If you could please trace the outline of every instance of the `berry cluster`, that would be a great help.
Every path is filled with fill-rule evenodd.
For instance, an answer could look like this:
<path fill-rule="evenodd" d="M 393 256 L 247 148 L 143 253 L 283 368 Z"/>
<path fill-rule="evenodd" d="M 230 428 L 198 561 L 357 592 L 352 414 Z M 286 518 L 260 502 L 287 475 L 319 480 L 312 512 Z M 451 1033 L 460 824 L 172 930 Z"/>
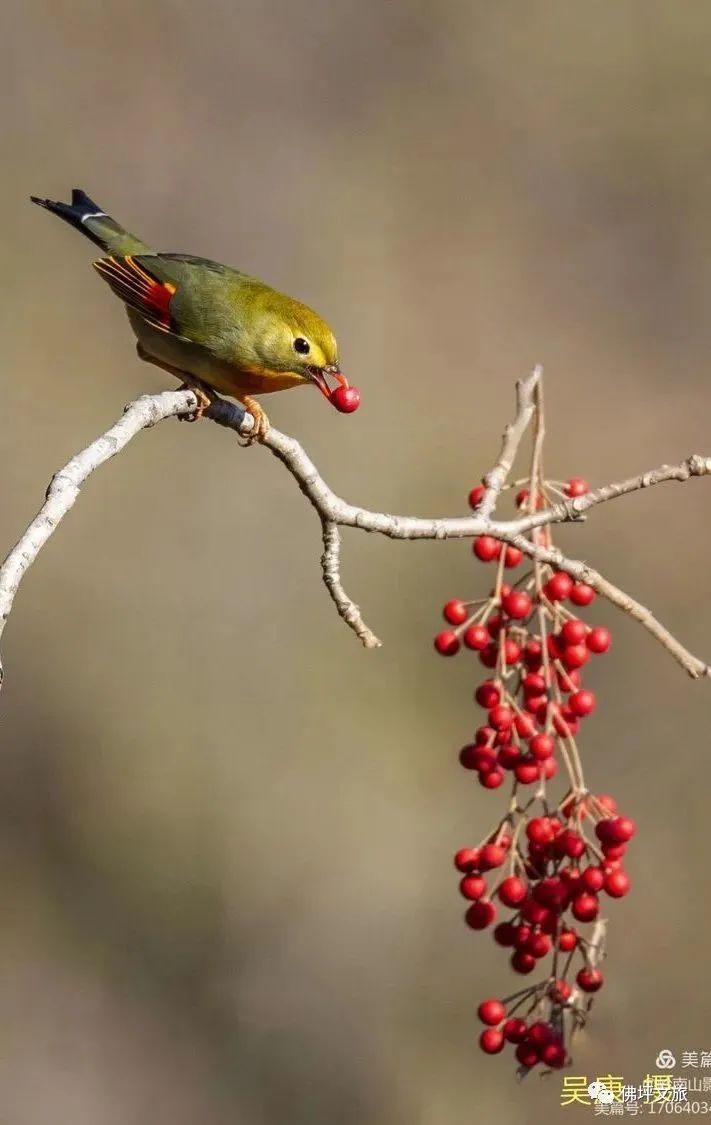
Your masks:
<path fill-rule="evenodd" d="M 496 564 L 496 580 L 488 597 L 472 602 L 450 599 L 442 610 L 449 627 L 435 637 L 435 649 L 446 657 L 468 648 L 488 672 L 473 694 L 484 715 L 472 741 L 460 750 L 459 761 L 487 789 L 499 789 L 509 777 L 513 784 L 508 811 L 478 847 L 463 847 L 455 855 L 455 866 L 462 875 L 458 889 L 470 904 L 464 918 L 473 930 L 492 928 L 494 942 L 510 951 L 510 968 L 523 976 L 544 969 L 540 980 L 504 999 L 488 999 L 479 1004 L 479 1018 L 487 1025 L 479 1040 L 482 1051 L 495 1055 L 511 1042 L 520 1067 L 562 1067 L 568 1061 L 571 1032 L 584 1021 L 593 994 L 601 987 L 604 925 L 600 919 L 600 894 L 620 899 L 631 887 L 621 860 L 636 828 L 632 820 L 619 814 L 613 797 L 592 795 L 585 785 L 576 738 L 581 725 L 596 708 L 596 696 L 583 684 L 583 670 L 591 659 L 610 649 L 611 632 L 580 619 L 577 611 L 590 605 L 597 596 L 591 587 L 536 561 L 526 569 L 522 550 L 485 535 L 473 540 L 474 555 L 483 563 Z M 537 481 L 516 493 L 516 506 L 523 511 L 537 510 L 553 495 L 582 496 L 588 489 L 587 482 L 575 477 L 565 483 Z M 562 797 L 552 801 L 548 784 L 559 772 L 568 779 Z M 551 543 L 548 528 L 531 531 L 532 542 Z M 469 502 L 475 510 L 485 492 L 483 484 L 470 492 Z M 595 925 L 587 936 L 580 926 Z"/>

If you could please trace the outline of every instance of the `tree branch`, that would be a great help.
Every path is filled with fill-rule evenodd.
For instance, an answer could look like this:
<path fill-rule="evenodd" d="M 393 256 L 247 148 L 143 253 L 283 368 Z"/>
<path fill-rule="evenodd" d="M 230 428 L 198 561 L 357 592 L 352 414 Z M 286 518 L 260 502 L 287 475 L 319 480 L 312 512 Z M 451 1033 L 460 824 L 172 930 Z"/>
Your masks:
<path fill-rule="evenodd" d="M 378 513 L 346 502 L 330 489 L 298 441 L 272 428 L 263 443 L 284 465 L 319 516 L 322 527 L 324 548 L 321 562 L 324 581 L 338 612 L 367 648 L 377 647 L 380 642 L 366 625 L 357 606 L 345 592 L 340 577 L 340 527 L 350 527 L 396 539 L 448 539 L 490 535 L 520 548 L 528 557 L 549 564 L 592 586 L 597 592 L 643 625 L 694 678 L 711 675 L 709 666 L 689 652 L 647 609 L 582 561 L 567 558 L 558 550 L 527 538 L 532 529 L 562 522 L 578 521 L 593 507 L 624 495 L 668 481 L 685 481 L 694 476 L 711 475 L 711 457 L 692 456 L 675 466 L 663 466 L 621 482 L 609 484 L 582 496 L 509 520 L 496 520 L 492 516 L 524 435 L 534 415 L 541 371 L 539 367 L 516 385 L 516 415 L 505 429 L 499 458 L 484 479 L 486 490 L 478 511 L 465 517 L 425 518 Z M 83 484 L 95 470 L 122 450 L 135 435 L 167 418 L 188 415 L 198 407 L 195 395 L 188 389 L 143 396 L 127 406 L 121 419 L 72 459 L 52 478 L 42 507 L 0 568 L 0 637 L 9 616 L 21 580 L 65 515 L 73 506 Z M 243 436 L 250 433 L 255 420 L 239 406 L 216 396 L 204 416 Z"/>

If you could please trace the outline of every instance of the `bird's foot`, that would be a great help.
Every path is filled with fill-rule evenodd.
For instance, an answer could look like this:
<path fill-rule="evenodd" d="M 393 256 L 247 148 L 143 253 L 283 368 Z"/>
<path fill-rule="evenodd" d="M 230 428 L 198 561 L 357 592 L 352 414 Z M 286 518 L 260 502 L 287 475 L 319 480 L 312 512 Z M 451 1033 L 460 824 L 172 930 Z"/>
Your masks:
<path fill-rule="evenodd" d="M 271 427 L 268 417 L 266 413 L 257 400 L 250 396 L 244 396 L 241 400 L 246 409 L 252 416 L 254 420 L 254 424 L 253 428 L 240 444 L 246 447 L 250 446 L 258 442 L 263 442 L 267 436 Z"/>
<path fill-rule="evenodd" d="M 195 411 L 188 414 L 183 414 L 178 416 L 178 421 L 185 421 L 194 422 L 200 419 L 213 402 L 212 398 L 206 388 L 200 381 L 185 378 L 180 388 L 180 390 L 191 390 L 197 399 L 198 405 Z"/>

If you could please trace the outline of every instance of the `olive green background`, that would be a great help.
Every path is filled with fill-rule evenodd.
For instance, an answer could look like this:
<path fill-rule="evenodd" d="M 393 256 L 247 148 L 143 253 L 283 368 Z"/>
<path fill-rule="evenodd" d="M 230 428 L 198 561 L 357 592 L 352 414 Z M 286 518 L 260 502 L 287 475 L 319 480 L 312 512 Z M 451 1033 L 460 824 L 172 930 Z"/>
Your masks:
<path fill-rule="evenodd" d="M 451 853 L 478 840 L 504 808 L 505 793 L 486 793 L 455 761 L 476 720 L 470 692 L 481 669 L 470 655 L 445 663 L 430 648 L 443 600 L 485 591 L 491 575 L 473 564 L 469 544 L 405 544 L 346 534 L 343 578 L 386 646 L 366 653 L 338 619 L 320 583 L 318 524 L 290 477 L 266 451 L 244 449 L 217 427 L 169 422 L 142 436 L 95 476 L 21 588 L 5 637 L 0 766 L 0 1119 L 8 1125 L 224 1125 L 465 1125 L 485 1119 L 514 1124 L 582 1117 L 582 1108 L 559 1109 L 561 1076 L 515 1082 L 510 1054 L 487 1060 L 477 1051 L 477 1000 L 515 987 L 501 951 L 463 926 Z M 337 329 L 344 369 L 364 395 L 360 412 L 344 418 L 309 389 L 265 399 L 275 425 L 299 437 L 338 493 L 376 509 L 427 515 L 462 513 L 467 492 L 495 456 L 517 378 L 539 360 L 545 365 L 549 472 L 604 482 L 697 452 L 711 454 L 711 67 L 711 8 L 695 0 L 501 1 L 251 0 L 73 3 L 68 0 L 11 0 L 0 15 L 3 276 L 0 441 L 0 535 L 9 549 L 38 505 L 52 472 L 117 417 L 127 399 L 171 382 L 136 360 L 123 312 L 89 268 L 92 246 L 28 202 L 30 192 L 65 199 L 75 183 L 159 248 L 209 255 L 240 266 L 314 305 Z M 629 864 L 635 893 L 612 905 L 607 981 L 569 1073 L 644 1079 L 660 1049 L 710 1050 L 707 738 L 711 685 L 694 684 L 638 626 L 597 605 L 589 617 L 615 628 L 614 650 L 589 672 L 602 703 L 580 739 L 592 787 L 614 793 L 640 826 Z M 633 591 L 695 650 L 710 655 L 711 483 L 666 486 L 604 507 L 558 540 Z"/>

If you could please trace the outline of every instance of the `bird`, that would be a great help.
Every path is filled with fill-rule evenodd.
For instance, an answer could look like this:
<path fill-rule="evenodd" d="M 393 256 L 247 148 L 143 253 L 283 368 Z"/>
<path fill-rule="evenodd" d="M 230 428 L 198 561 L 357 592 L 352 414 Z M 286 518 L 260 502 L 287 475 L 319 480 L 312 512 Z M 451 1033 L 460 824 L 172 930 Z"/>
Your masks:
<path fill-rule="evenodd" d="M 138 357 L 176 376 L 195 393 L 199 405 L 192 418 L 201 417 L 212 401 L 210 390 L 236 398 L 255 419 L 246 444 L 264 440 L 270 430 L 269 418 L 254 396 L 312 384 L 345 413 L 357 407 L 357 390 L 350 387 L 339 366 L 337 343 L 331 328 L 315 310 L 242 271 L 211 260 L 187 254 L 156 252 L 101 209 L 82 189 L 74 188 L 70 204 L 31 195 L 31 201 L 66 221 L 102 249 L 104 256 L 93 262 L 94 269 L 124 303 L 137 343 Z M 328 381 L 331 376 L 339 386 L 332 389 Z"/>

